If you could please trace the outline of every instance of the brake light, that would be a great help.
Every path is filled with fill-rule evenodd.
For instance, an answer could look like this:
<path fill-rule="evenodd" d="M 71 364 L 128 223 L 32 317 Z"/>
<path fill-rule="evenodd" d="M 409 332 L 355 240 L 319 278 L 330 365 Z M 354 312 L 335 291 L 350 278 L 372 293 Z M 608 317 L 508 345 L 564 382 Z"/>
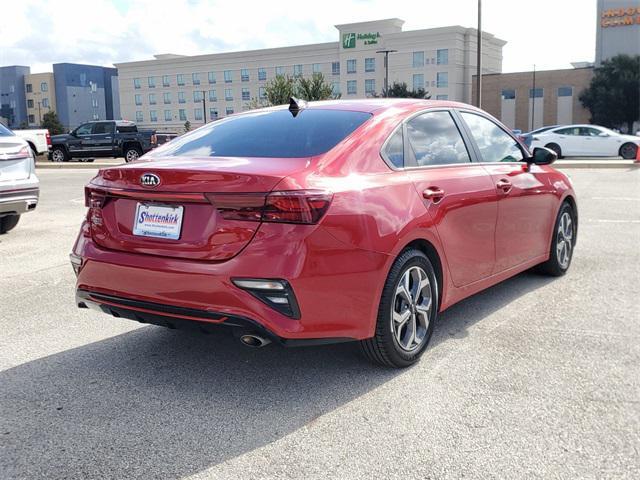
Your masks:
<path fill-rule="evenodd" d="M 102 208 L 106 200 L 106 196 L 104 192 L 87 187 L 85 187 L 85 206 L 88 207 L 87 215 L 87 219 L 92 226 L 100 226 L 103 224 L 102 213 Z"/>
<path fill-rule="evenodd" d="M 25 146 L 16 152 L 0 154 L 0 160 L 14 160 L 27 158 L 31 157 L 32 153 L 29 146 Z"/>
<path fill-rule="evenodd" d="M 302 190 L 300 191 L 282 191 L 266 194 L 206 194 L 207 198 L 217 209 L 224 219 L 278 223 L 315 224 L 320 220 L 328 209 L 332 200 L 332 194 L 326 191 L 316 190 Z"/>
<path fill-rule="evenodd" d="M 48 130 L 47 129 L 46 136 L 46 143 L 48 147 L 52 145 L 51 136 Z"/>

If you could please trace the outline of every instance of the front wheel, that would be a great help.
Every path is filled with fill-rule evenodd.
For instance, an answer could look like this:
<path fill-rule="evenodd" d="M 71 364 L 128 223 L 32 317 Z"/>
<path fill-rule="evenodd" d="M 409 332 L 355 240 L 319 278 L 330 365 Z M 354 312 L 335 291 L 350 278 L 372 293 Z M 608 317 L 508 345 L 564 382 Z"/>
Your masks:
<path fill-rule="evenodd" d="M 6 216 L 0 217 L 0 234 L 4 234 L 11 230 L 18 224 L 21 215 L 8 215 Z"/>
<path fill-rule="evenodd" d="M 638 146 L 631 143 L 625 143 L 620 147 L 619 154 L 623 159 L 631 160 L 636 159 L 637 152 Z"/>
<path fill-rule="evenodd" d="M 538 270 L 542 273 L 553 276 L 563 276 L 567 271 L 571 263 L 577 234 L 575 214 L 570 204 L 565 202 L 560 209 L 555 225 L 549 260 L 539 265 Z"/>
<path fill-rule="evenodd" d="M 142 154 L 141 150 L 137 147 L 126 147 L 124 156 L 127 163 L 132 162 L 138 159 Z"/>
<path fill-rule="evenodd" d="M 394 263 L 385 283 L 380 302 L 374 337 L 360 341 L 360 348 L 366 358 L 375 363 L 385 366 L 399 368 L 407 367 L 418 361 L 427 346 L 432 334 L 437 315 L 438 301 L 437 281 L 431 262 L 420 250 L 408 249 L 399 256 Z"/>
<path fill-rule="evenodd" d="M 51 158 L 53 162 L 63 162 L 68 161 L 68 156 L 66 150 L 62 147 L 54 147 L 51 154 Z"/>

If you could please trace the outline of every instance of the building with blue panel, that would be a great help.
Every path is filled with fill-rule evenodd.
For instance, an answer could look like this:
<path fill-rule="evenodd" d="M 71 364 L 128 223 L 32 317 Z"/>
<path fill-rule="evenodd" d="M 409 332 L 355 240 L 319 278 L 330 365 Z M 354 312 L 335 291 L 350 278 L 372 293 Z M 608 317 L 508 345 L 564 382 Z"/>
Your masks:
<path fill-rule="evenodd" d="M 30 73 L 30 67 L 24 66 L 6 66 L 0 68 L 0 118 L 9 128 L 16 129 L 27 124 L 27 114 L 24 77 Z"/>

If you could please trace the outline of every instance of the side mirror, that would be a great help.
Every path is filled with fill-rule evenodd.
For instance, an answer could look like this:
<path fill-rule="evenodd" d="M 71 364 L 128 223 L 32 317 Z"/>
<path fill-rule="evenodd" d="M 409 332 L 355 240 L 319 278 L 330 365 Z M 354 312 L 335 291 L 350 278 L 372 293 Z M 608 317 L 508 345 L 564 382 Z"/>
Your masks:
<path fill-rule="evenodd" d="M 526 162 L 531 163 L 538 165 L 548 165 L 554 163 L 558 157 L 556 153 L 552 150 L 548 148 L 544 147 L 535 147 L 533 151 L 532 157 L 528 158 Z"/>

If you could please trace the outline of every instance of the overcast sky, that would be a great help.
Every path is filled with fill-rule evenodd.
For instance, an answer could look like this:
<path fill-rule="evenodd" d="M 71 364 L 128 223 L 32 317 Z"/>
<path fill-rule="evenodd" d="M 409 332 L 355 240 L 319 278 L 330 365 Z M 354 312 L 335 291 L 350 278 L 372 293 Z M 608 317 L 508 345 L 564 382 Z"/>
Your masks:
<path fill-rule="evenodd" d="M 173 53 L 190 55 L 305 44 L 339 40 L 335 24 L 397 17 L 405 19 L 404 30 L 410 30 L 451 25 L 475 27 L 477 20 L 477 0 L 398 0 L 322 0 L 311 2 L 304 0 L 219 1 L 213 0 L 82 0 L 7 0 L 2 9 L 0 65 L 29 65 L 33 73 L 50 71 L 52 63 L 64 62 L 83 63 L 111 66 L 115 62 L 149 59 L 155 53 Z M 503 72 L 530 70 L 535 62 L 537 69 L 570 68 L 571 61 L 594 61 L 597 0 L 483 0 L 483 29 L 508 42 L 503 50 Z"/>

